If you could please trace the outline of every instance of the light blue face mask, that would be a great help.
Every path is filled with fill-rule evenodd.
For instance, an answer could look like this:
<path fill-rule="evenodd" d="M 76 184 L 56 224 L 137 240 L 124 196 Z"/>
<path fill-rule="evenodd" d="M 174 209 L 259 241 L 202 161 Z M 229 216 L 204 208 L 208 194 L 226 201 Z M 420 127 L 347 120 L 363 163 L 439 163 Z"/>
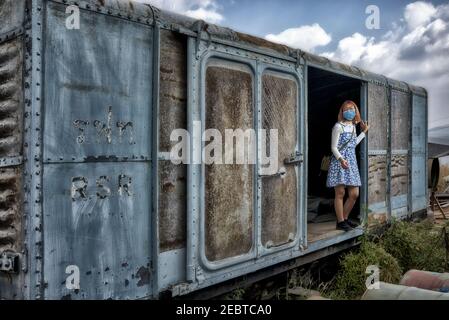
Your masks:
<path fill-rule="evenodd" d="M 347 110 L 343 112 L 343 117 L 347 120 L 353 120 L 356 114 L 354 110 Z"/>

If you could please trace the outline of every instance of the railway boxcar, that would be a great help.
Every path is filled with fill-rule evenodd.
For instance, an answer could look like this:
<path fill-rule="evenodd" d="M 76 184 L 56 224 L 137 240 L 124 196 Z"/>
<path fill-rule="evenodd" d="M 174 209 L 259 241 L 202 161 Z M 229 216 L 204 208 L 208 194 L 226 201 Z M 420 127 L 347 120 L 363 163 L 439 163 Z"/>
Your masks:
<path fill-rule="evenodd" d="M 167 292 L 175 296 L 230 283 L 235 279 L 258 279 L 313 260 L 355 244 L 369 226 L 425 212 L 427 204 L 427 95 L 424 89 L 305 52 L 204 22 L 163 11 L 149 5 L 121 0 L 2 0 L 0 7 L 0 297 L 7 299 L 156 299 Z M 333 195 L 320 171 L 321 157 L 330 151 L 330 135 L 341 101 L 354 100 L 371 127 L 368 136 L 356 149 L 363 186 L 351 218 L 360 220 L 361 226 L 347 233 L 336 231 L 329 202 Z M 230 165 L 174 163 L 169 154 L 178 142 L 170 138 L 174 129 L 183 129 L 191 133 L 196 129 L 254 129 L 258 154 L 256 163 Z M 262 130 L 278 129 L 278 172 L 263 175 L 262 151 L 270 142 L 261 135 Z M 205 144 L 193 135 L 188 147 L 189 154 L 196 155 Z"/>

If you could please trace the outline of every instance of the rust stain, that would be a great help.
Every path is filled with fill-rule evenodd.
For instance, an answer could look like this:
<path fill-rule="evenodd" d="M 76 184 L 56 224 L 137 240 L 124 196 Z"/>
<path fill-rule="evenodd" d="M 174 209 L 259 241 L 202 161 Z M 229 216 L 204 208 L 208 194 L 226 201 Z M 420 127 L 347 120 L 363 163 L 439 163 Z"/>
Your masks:
<path fill-rule="evenodd" d="M 141 266 L 143 267 L 140 267 L 136 274 L 137 277 L 140 278 L 138 282 L 137 281 L 137 286 L 140 287 L 146 285 L 148 285 L 150 282 L 150 272 L 148 268 Z"/>
<path fill-rule="evenodd" d="M 253 45 L 266 48 L 271 49 L 284 54 L 288 55 L 289 53 L 289 49 L 287 46 L 271 42 L 267 40 L 249 35 L 244 33 L 236 32 L 236 34 L 239 40 Z"/>
<path fill-rule="evenodd" d="M 175 188 L 175 185 L 171 182 L 166 182 L 168 183 L 164 183 L 162 187 L 162 191 L 165 192 L 173 192 Z"/>

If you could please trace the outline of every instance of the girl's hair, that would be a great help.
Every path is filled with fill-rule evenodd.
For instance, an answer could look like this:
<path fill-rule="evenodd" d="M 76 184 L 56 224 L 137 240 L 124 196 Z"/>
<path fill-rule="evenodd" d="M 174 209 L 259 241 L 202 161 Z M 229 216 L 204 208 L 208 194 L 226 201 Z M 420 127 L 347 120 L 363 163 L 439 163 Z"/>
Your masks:
<path fill-rule="evenodd" d="M 338 120 L 339 122 L 344 120 L 343 113 L 343 111 L 344 107 L 349 106 L 350 106 L 354 107 L 356 115 L 355 116 L 353 120 L 353 124 L 358 124 L 361 120 L 361 116 L 357 106 L 356 103 L 350 100 L 345 100 L 347 101 L 343 102 L 340 108 L 338 116 Z"/>

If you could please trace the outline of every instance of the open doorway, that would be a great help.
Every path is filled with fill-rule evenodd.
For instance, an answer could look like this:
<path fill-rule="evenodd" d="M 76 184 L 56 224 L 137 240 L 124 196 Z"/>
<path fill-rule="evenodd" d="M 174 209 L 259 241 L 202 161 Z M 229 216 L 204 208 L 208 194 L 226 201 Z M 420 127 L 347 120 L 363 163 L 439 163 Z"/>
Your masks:
<path fill-rule="evenodd" d="M 308 176 L 307 211 L 308 242 L 312 242 L 333 237 L 345 232 L 336 229 L 336 217 L 334 207 L 334 189 L 326 187 L 327 172 L 320 169 L 323 156 L 330 154 L 332 128 L 336 122 L 340 106 L 346 100 L 353 100 L 362 112 L 360 103 L 361 81 L 356 79 L 309 66 L 308 71 Z M 353 222 L 360 223 L 360 195 L 349 217 Z M 356 154 L 360 172 L 361 165 L 360 160 L 360 143 L 356 149 Z M 344 200 L 345 202 L 347 198 L 347 191 Z M 358 135 L 360 129 L 356 128 Z"/>

